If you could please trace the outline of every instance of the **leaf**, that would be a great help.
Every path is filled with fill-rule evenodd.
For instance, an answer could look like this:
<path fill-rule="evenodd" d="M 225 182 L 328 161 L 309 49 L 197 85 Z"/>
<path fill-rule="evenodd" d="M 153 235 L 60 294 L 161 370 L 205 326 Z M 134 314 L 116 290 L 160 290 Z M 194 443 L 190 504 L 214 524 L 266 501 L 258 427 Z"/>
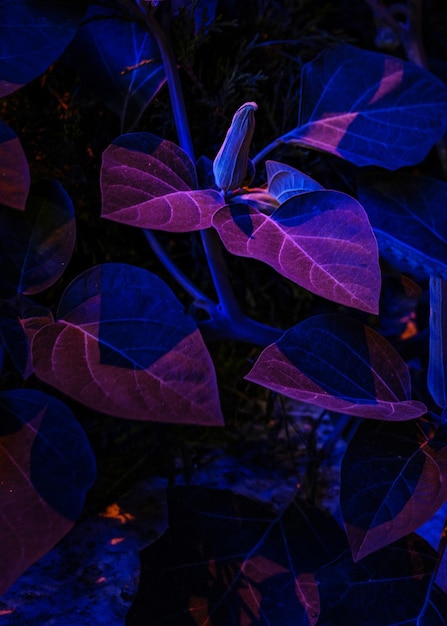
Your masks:
<path fill-rule="evenodd" d="M 362 423 L 349 444 L 342 462 L 340 503 L 346 530 L 354 560 L 358 560 L 414 531 L 431 518 L 447 498 L 447 427 L 442 427 L 432 436 L 427 436 L 418 422 L 411 421 L 400 423 Z"/>
<path fill-rule="evenodd" d="M 271 507 L 229 491 L 201 488 L 177 487 L 168 491 L 169 529 L 162 537 L 141 552 L 141 574 L 139 590 L 127 617 L 128 623 L 174 626 L 219 626 L 267 624 L 271 626 L 283 626 L 287 624 L 306 626 L 315 624 L 318 613 L 318 591 L 312 574 L 323 564 L 330 561 L 345 549 L 346 540 L 342 531 L 332 518 L 296 498 L 282 513 L 274 512 Z"/>
<path fill-rule="evenodd" d="M 360 199 L 367 212 L 377 238 L 381 255 L 401 271 L 413 273 L 419 278 L 426 278 L 432 276 L 447 278 L 447 218 L 445 212 L 439 208 L 445 205 L 447 196 L 447 183 L 428 177 L 405 173 L 393 173 L 381 172 L 362 175 L 359 179 L 358 191 Z"/>
<path fill-rule="evenodd" d="M 38 377 L 73 398 L 94 409 L 114 416 L 132 419 L 189 424 L 222 425 L 222 418 L 213 363 L 193 318 L 184 314 L 183 307 L 166 284 L 154 274 L 134 266 L 110 263 L 91 268 L 76 278 L 64 292 L 58 310 L 56 323 L 43 327 L 34 337 L 32 348 L 34 369 Z"/>
<path fill-rule="evenodd" d="M 334 154 L 359 166 L 376 165 L 393 170 L 422 161 L 430 149 L 443 134 L 447 126 L 445 111 L 447 106 L 447 86 L 433 75 L 413 64 L 391 56 L 359 49 L 349 45 L 339 45 L 325 51 L 303 68 L 302 81 L 302 97 L 300 107 L 298 126 L 281 138 L 285 142 L 313 148 Z"/>
<path fill-rule="evenodd" d="M 32 187 L 25 213 L 5 209 L 0 212 L 0 260 L 4 272 L 0 284 L 0 292 L 5 298 L 20 293 L 29 295 L 39 293 L 54 284 L 64 272 L 73 252 L 76 235 L 74 209 L 70 198 L 61 185 L 54 180 L 35 183 Z"/>
<path fill-rule="evenodd" d="M 25 570 L 54 546 L 70 529 L 82 510 L 85 494 L 95 479 L 95 462 L 87 437 L 66 405 L 52 397 L 38 391 L 25 389 L 0 392 L 0 474 L 2 478 L 0 485 L 0 516 L 2 531 L 0 538 L 0 594 L 4 593 Z"/>
<path fill-rule="evenodd" d="M 0 119 L 0 196 L 2 204 L 15 209 L 24 210 L 30 186 L 30 174 L 27 160 L 19 139 L 13 131 L 5 124 Z"/>
<path fill-rule="evenodd" d="M 196 170 L 193 162 L 181 148 L 150 133 L 141 132 L 124 135 L 117 138 L 104 152 L 100 180 L 102 195 L 102 216 L 111 220 L 142 228 L 157 229 L 173 232 L 187 232 L 211 227 L 212 215 L 225 204 L 222 195 L 216 190 L 197 190 Z"/>
<path fill-rule="evenodd" d="M 447 407 L 447 337 L 445 331 L 447 327 L 447 284 L 445 280 L 440 278 L 430 278 L 429 290 L 430 294 L 429 346 L 429 361 L 427 381 L 428 388 L 437 405 L 443 408 Z"/>
<path fill-rule="evenodd" d="M 226 248 L 233 254 L 256 259 L 267 263 L 282 275 L 312 292 L 333 301 L 377 314 L 381 281 L 377 245 L 365 211 L 358 202 L 346 194 L 335 191 L 314 191 L 291 197 L 270 215 L 266 215 L 255 208 L 242 204 L 232 204 L 220 210 L 213 218 L 213 225 L 217 230 Z"/>
<path fill-rule="evenodd" d="M 132 20 L 128 12 L 123 13 L 119 3 L 109 2 L 107 7 L 102 3 L 92 3 L 88 10 L 83 24 L 79 29 L 70 48 L 74 62 L 83 84 L 103 101 L 121 119 L 121 129 L 129 129 L 138 123 L 147 107 L 165 83 L 165 74 L 158 47 L 150 32 L 139 22 Z"/>
<path fill-rule="evenodd" d="M 3 302 L 0 306 L 0 336 L 7 351 L 13 363 L 24 379 L 27 379 L 34 371 L 32 366 L 30 349 L 32 338 L 37 331 L 46 324 L 53 322 L 51 311 L 30 301 L 22 296 L 18 298 L 18 302 L 13 306 L 8 302 Z"/>
<path fill-rule="evenodd" d="M 268 192 L 273 195 L 279 203 L 283 203 L 290 198 L 298 194 L 313 191 L 323 190 L 324 188 L 310 177 L 296 169 L 280 162 L 269 160 L 265 163 L 268 180 Z"/>
<path fill-rule="evenodd" d="M 84 14 L 87 4 L 84 0 L 60 0 L 56 3 L 51 0 L 30 1 L 26 0 L 0 0 L 0 97 L 6 96 L 43 73 L 51 63 L 57 60 L 74 36 Z"/>
<path fill-rule="evenodd" d="M 411 400 L 411 382 L 407 366 L 395 349 L 377 332 L 355 320 L 331 314 L 312 316 L 285 332 L 279 340 L 262 351 L 255 364 L 245 379 L 292 398 L 342 413 L 368 418 L 394 421 L 414 419 L 425 413 L 427 409 L 421 402 Z"/>
<path fill-rule="evenodd" d="M 349 553 L 345 553 L 334 562 L 324 566 L 316 573 L 321 599 L 321 612 L 318 626 L 330 626 L 346 624 L 369 626 L 421 626 L 419 618 L 425 611 L 426 598 L 429 591 L 430 580 L 436 564 L 436 553 L 429 544 L 413 533 L 405 538 L 354 564 Z M 442 626 L 438 621 L 422 622 L 427 626 Z"/>

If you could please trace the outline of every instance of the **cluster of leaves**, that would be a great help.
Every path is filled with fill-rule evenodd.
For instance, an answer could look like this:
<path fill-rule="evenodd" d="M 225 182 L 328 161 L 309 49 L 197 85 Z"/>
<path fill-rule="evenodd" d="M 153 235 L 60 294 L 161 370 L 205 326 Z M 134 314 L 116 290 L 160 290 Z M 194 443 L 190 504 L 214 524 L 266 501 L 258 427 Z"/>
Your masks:
<path fill-rule="evenodd" d="M 446 130 L 447 86 L 428 71 L 398 58 L 339 44 L 326 50 L 303 67 L 298 123 L 250 161 L 246 157 L 253 129 L 243 132 L 240 114 L 233 119 L 223 159 L 194 158 L 186 127 L 179 129 L 180 144 L 143 131 L 121 133 L 104 151 L 100 178 L 103 219 L 141 229 L 193 303 L 189 313 L 161 277 L 136 265 L 112 262 L 90 267 L 67 285 L 55 311 L 38 303 L 36 296 L 58 283 L 71 259 L 76 239 L 75 209 L 68 194 L 56 179 L 31 184 L 29 166 L 17 134 L 3 122 L 0 126 L 1 259 L 0 352 L 3 368 L 0 463 L 1 536 L 0 593 L 4 593 L 21 573 L 60 539 L 80 515 L 86 493 L 95 479 L 95 459 L 85 434 L 67 404 L 41 389 L 41 384 L 96 411 L 124 419 L 204 426 L 223 426 L 218 380 L 207 344 L 212 339 L 247 341 L 264 348 L 244 379 L 280 394 L 361 419 L 342 462 L 340 507 L 345 529 L 296 497 L 278 513 L 229 493 L 182 490 L 170 494 L 169 532 L 143 555 L 141 589 L 128 623 L 165 621 L 174 624 L 235 623 L 302 624 L 367 623 L 372 604 L 378 612 L 374 624 L 444 624 L 447 588 L 439 572 L 444 550 L 434 548 L 415 533 L 446 501 L 447 443 L 444 412 L 447 402 L 444 296 L 447 271 L 445 220 L 443 214 L 447 183 L 411 170 L 423 161 Z M 83 79 L 120 118 L 123 129 L 135 126 L 168 77 L 175 111 L 181 122 L 181 104 L 167 50 L 151 6 L 144 2 L 102 2 L 88 6 L 66 0 L 59 3 L 0 2 L 0 19 L 8 28 L 0 49 L 0 95 L 4 98 L 39 75 L 70 45 Z M 267 264 L 278 276 L 332 304 L 331 312 L 313 315 L 289 328 L 275 328 L 249 318 L 238 306 L 223 267 L 222 246 L 228 254 Z M 414 391 L 409 364 L 380 330 L 383 273 L 379 259 L 393 267 L 406 293 L 429 295 L 432 312 L 426 385 Z M 267 153 L 281 145 L 316 151 L 352 165 L 352 187 L 331 190 L 289 164 L 267 159 L 264 181 L 251 188 L 250 169 L 257 165 L 257 182 Z M 200 232 L 217 294 L 216 300 L 200 291 L 157 244 L 154 231 L 173 233 Z M 188 7 L 203 28 L 218 6 L 212 0 Z M 23 383 L 15 389 L 7 384 L 11 368 Z M 173 584 L 180 590 L 175 604 L 166 600 Z M 164 562 L 161 573 L 153 564 Z"/>

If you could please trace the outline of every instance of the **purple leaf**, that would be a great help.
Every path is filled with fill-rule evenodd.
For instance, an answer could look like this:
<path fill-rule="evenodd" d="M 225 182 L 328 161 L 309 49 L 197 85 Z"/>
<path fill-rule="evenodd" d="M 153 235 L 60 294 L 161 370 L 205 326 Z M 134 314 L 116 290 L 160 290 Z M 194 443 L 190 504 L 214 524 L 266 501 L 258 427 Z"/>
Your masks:
<path fill-rule="evenodd" d="M 57 60 L 72 39 L 83 17 L 87 3 L 84 1 L 60 0 L 56 3 L 51 0 L 39 0 L 39 2 L 30 2 L 26 0 L 16 0 L 12 3 L 8 0 L 0 0 L 0 23 L 1 27 L 0 48 L 0 97 L 6 96 L 38 76 L 44 72 L 50 64 Z"/>
<path fill-rule="evenodd" d="M 55 283 L 64 272 L 73 252 L 76 235 L 74 212 L 71 200 L 58 181 L 46 181 L 34 184 L 27 202 L 26 212 L 22 213 L 6 209 L 0 212 L 1 252 L 1 262 L 4 273 L 0 282 L 0 292 L 7 297 L 16 294 L 31 294 L 40 293 Z"/>
<path fill-rule="evenodd" d="M 168 490 L 169 528 L 165 534 L 141 553 L 141 577 L 139 590 L 128 615 L 129 624 L 165 624 L 169 626 L 205 625 L 214 626 L 238 626 L 255 624 L 313 626 L 317 621 L 319 605 L 318 591 L 313 574 L 322 565 L 332 560 L 346 549 L 346 539 L 343 532 L 333 519 L 296 498 L 285 511 L 278 513 L 270 507 L 229 491 L 187 487 Z"/>
<path fill-rule="evenodd" d="M 409 272 L 420 278 L 431 276 L 447 278 L 447 220 L 445 212 L 439 208 L 445 204 L 447 193 L 447 183 L 429 177 L 406 173 L 382 173 L 365 174 L 359 177 L 359 197 L 367 212 L 377 238 L 381 255 L 402 272 Z"/>
<path fill-rule="evenodd" d="M 395 421 L 413 419 L 425 413 L 427 409 L 421 402 L 411 400 L 411 386 L 408 368 L 398 353 L 384 338 L 372 329 L 354 320 L 335 315 L 318 315 L 305 320 L 289 330 L 276 342 L 263 350 L 246 379 L 289 397 L 339 412 L 366 418 Z"/>
<path fill-rule="evenodd" d="M 429 520 L 447 499 L 447 429 L 443 426 L 432 436 L 427 436 L 417 421 L 409 421 L 400 423 L 362 423 L 350 443 L 342 461 L 340 502 L 344 521 L 354 560 L 356 561 L 412 532 Z"/>
<path fill-rule="evenodd" d="M 310 177 L 292 167 L 279 162 L 269 160 L 265 163 L 268 180 L 268 190 L 270 194 L 274 196 L 279 203 L 283 203 L 288 199 L 298 194 L 313 191 L 323 190 L 324 188 Z"/>
<path fill-rule="evenodd" d="M 9 207 L 20 210 L 24 210 L 30 187 L 30 176 L 28 163 L 24 152 L 20 142 L 16 135 L 7 125 L 0 121 L 0 199 L 1 203 Z"/>
<path fill-rule="evenodd" d="M 124 135 L 117 138 L 104 152 L 101 172 L 102 216 L 111 220 L 143 228 L 165 230 L 171 232 L 187 232 L 210 227 L 214 213 L 225 204 L 222 195 L 216 190 L 196 190 L 197 184 L 195 167 L 188 155 L 179 147 L 152 134 L 143 132 Z"/>
<path fill-rule="evenodd" d="M 270 265 L 282 275 L 312 292 L 333 301 L 373 313 L 377 313 L 381 282 L 377 244 L 364 209 L 358 202 L 346 194 L 335 191 L 314 191 L 294 196 L 285 202 L 269 216 L 252 207 L 240 204 L 233 204 L 222 209 L 214 216 L 213 223 L 226 247 L 231 253 L 260 260 Z"/>
<path fill-rule="evenodd" d="M 0 517 L 2 528 L 0 543 L 0 594 L 4 593 L 15 580 L 30 566 L 54 546 L 70 529 L 82 510 L 85 494 L 95 479 L 95 462 L 87 438 L 68 407 L 58 400 L 38 391 L 24 389 L 0 392 L 0 476 Z"/>
<path fill-rule="evenodd" d="M 183 307 L 165 283 L 155 275 L 145 270 L 128 265 L 110 263 L 94 267 L 80 275 L 69 285 L 60 302 L 56 323 L 43 327 L 34 337 L 32 348 L 34 368 L 37 376 L 69 396 L 99 411 L 123 418 L 188 424 L 221 425 L 223 421 L 221 413 L 213 363 L 194 320 L 183 313 Z"/>
<path fill-rule="evenodd" d="M 443 622 L 435 621 L 426 622 L 423 617 L 432 607 L 426 605 L 427 599 L 431 606 L 433 599 L 429 599 L 431 577 L 436 566 L 436 553 L 427 542 L 413 534 L 374 554 L 370 555 L 358 563 L 354 564 L 350 554 L 346 553 L 333 562 L 321 568 L 316 575 L 321 598 L 321 612 L 318 624 L 330 626 L 336 625 L 389 626 L 414 626 L 419 625 L 442 626 Z M 434 598 L 436 604 L 441 604 Z"/>
<path fill-rule="evenodd" d="M 304 67 L 302 78 L 302 97 L 300 109 L 298 127 L 283 137 L 284 141 L 332 153 L 360 166 L 375 164 L 393 170 L 422 161 L 430 149 L 442 135 L 447 126 L 447 86 L 433 75 L 411 63 L 386 55 L 359 49 L 348 45 L 340 45 L 325 51 Z"/>
<path fill-rule="evenodd" d="M 128 129 L 134 126 L 140 119 L 149 104 L 164 84 L 165 80 L 164 68 L 157 45 L 149 31 L 139 22 L 129 19 L 129 13 L 120 16 L 119 7 L 108 7 L 98 3 L 92 3 L 88 10 L 83 24 L 79 29 L 70 47 L 73 60 L 83 83 L 107 105 L 121 120 L 121 129 Z"/>

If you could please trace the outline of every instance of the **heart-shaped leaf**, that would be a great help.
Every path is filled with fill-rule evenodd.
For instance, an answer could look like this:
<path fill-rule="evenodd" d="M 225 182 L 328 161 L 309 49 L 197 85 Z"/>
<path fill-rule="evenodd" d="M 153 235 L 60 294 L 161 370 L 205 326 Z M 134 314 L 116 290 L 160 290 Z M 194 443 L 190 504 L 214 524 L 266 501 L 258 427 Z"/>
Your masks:
<path fill-rule="evenodd" d="M 168 491 L 169 529 L 164 535 L 141 553 L 141 576 L 139 590 L 127 617 L 129 624 L 163 624 L 167 626 L 206 625 L 211 626 L 253 624 L 312 626 L 317 622 L 319 605 L 318 592 L 313 575 L 320 566 L 332 560 L 345 550 L 346 540 L 343 532 L 333 519 L 296 498 L 285 511 L 276 512 L 270 507 L 229 491 L 200 488 L 177 487 Z"/>
<path fill-rule="evenodd" d="M 316 573 L 321 600 L 321 612 L 318 624 L 322 626 L 348 625 L 379 626 L 442 626 L 442 622 L 434 621 L 425 621 L 426 616 L 433 618 L 431 610 L 435 604 L 443 606 L 434 595 L 429 599 L 431 577 L 436 565 L 436 553 L 427 542 L 413 534 L 354 564 L 348 551 L 332 563 L 324 566 Z"/>
<path fill-rule="evenodd" d="M 156 42 L 149 31 L 139 22 L 132 20 L 128 12 L 123 12 L 118 3 L 106 6 L 102 3 L 92 3 L 88 10 L 83 24 L 79 29 L 70 47 L 73 59 L 83 83 L 107 105 L 121 120 L 121 130 L 128 130 L 137 124 L 149 104 L 156 95 L 165 82 L 164 68 Z"/>
<path fill-rule="evenodd" d="M 2 204 L 15 209 L 24 210 L 30 187 L 30 176 L 28 163 L 24 151 L 18 138 L 14 132 L 5 124 L 0 119 L 0 200 Z"/>
<path fill-rule="evenodd" d="M 356 561 L 410 533 L 429 520 L 447 499 L 447 427 L 440 428 L 434 436 L 427 437 L 417 420 L 400 423 L 362 423 L 348 446 L 342 462 L 340 502 L 345 525 L 353 556 Z"/>
<path fill-rule="evenodd" d="M 331 314 L 314 316 L 305 320 L 284 333 L 278 341 L 264 349 L 251 370 L 244 378 L 284 395 L 335 411 L 361 417 L 393 421 L 414 419 L 425 413 L 427 409 L 422 402 L 411 400 L 411 387 L 409 371 L 404 361 L 391 345 L 377 332 L 355 320 Z"/>
<path fill-rule="evenodd" d="M 26 211 L 22 213 L 5 209 L 0 212 L 0 256 L 3 273 L 0 285 L 0 292 L 5 298 L 17 294 L 33 294 L 41 292 L 54 284 L 63 273 L 72 255 L 76 236 L 75 222 L 73 205 L 67 193 L 57 181 L 52 180 L 33 184 L 27 203 Z"/>
<path fill-rule="evenodd" d="M 268 181 L 268 192 L 273 195 L 279 203 L 283 203 L 289 198 L 301 193 L 312 191 L 323 190 L 324 188 L 310 177 L 296 169 L 280 162 L 269 160 L 265 163 Z"/>
<path fill-rule="evenodd" d="M 87 4 L 84 0 L 60 0 L 56 3 L 51 0 L 40 0 L 34 3 L 27 0 L 0 0 L 0 23 L 1 27 L 0 48 L 0 97 L 8 95 L 44 72 L 50 64 L 58 58 L 73 38 L 84 14 Z"/>
<path fill-rule="evenodd" d="M 358 202 L 346 194 L 335 191 L 315 191 L 292 196 L 269 216 L 253 207 L 243 204 L 232 204 L 223 208 L 214 216 L 213 225 L 217 230 L 225 246 L 231 253 L 260 260 L 268 264 L 285 277 L 313 292 L 330 300 L 377 314 L 381 282 L 377 244 L 364 209 Z"/>
<path fill-rule="evenodd" d="M 447 183 L 428 177 L 405 173 L 393 173 L 381 172 L 361 175 L 358 180 L 358 189 L 359 197 L 367 212 L 377 238 L 381 255 L 401 271 L 413 273 L 420 278 L 435 276 L 447 279 L 447 219 L 445 211 L 439 209 L 446 204 L 447 192 Z"/>
<path fill-rule="evenodd" d="M 304 67 L 302 78 L 302 96 L 297 128 L 282 137 L 283 141 L 313 148 L 337 155 L 357 165 L 363 166 L 375 164 L 393 170 L 422 161 L 429 150 L 442 135 L 447 126 L 447 86 L 433 75 L 413 64 L 391 56 L 359 49 L 349 45 L 340 45 L 325 51 Z"/>
<path fill-rule="evenodd" d="M 95 461 L 87 438 L 68 407 L 59 400 L 35 390 L 22 389 L 0 392 L 0 516 L 2 531 L 0 535 L 0 548 L 2 556 L 0 563 L 0 594 L 4 593 L 23 572 L 56 544 L 70 529 L 82 510 L 85 494 L 95 479 Z"/>
<path fill-rule="evenodd" d="M 64 293 L 59 306 L 56 323 L 43 327 L 34 337 L 32 348 L 34 368 L 37 376 L 69 396 L 95 409 L 111 415 L 133 419 L 191 424 L 216 425 L 223 424 L 213 363 L 193 318 L 185 315 L 183 307 L 166 284 L 157 276 L 137 267 L 111 263 L 94 267 L 77 277 Z"/>
<path fill-rule="evenodd" d="M 429 390 L 436 403 L 443 408 L 447 407 L 447 338 L 446 334 L 447 324 L 447 283 L 444 279 L 438 278 L 431 278 L 429 290 L 430 294 L 430 315 L 429 326 L 430 330 L 429 339 L 429 363 L 427 381 Z"/>
<path fill-rule="evenodd" d="M 104 151 L 101 173 L 102 216 L 111 220 L 142 228 L 166 230 L 172 232 L 187 232 L 210 227 L 213 214 L 225 204 L 222 195 L 216 190 L 196 190 L 197 184 L 195 165 L 184 151 L 173 143 L 149 133 L 130 133 L 119 137 Z"/>

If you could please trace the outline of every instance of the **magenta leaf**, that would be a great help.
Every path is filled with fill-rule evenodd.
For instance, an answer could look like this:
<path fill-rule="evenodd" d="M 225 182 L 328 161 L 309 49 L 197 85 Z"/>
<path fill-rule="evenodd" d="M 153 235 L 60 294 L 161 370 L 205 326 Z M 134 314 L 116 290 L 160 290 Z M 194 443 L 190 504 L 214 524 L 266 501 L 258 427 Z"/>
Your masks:
<path fill-rule="evenodd" d="M 73 61 L 80 75 L 82 83 L 93 93 L 103 100 L 108 107 L 121 119 L 121 129 L 128 129 L 138 122 L 149 104 L 159 91 L 165 82 L 165 74 L 157 44 L 148 30 L 138 21 L 130 19 L 129 12 L 123 13 L 119 6 L 105 6 L 99 2 L 90 4 L 83 24 L 79 29 L 70 47 Z"/>
<path fill-rule="evenodd" d="M 51 180 L 34 184 L 27 202 L 26 212 L 20 212 L 4 209 L 0 213 L 0 257 L 3 273 L 0 283 L 0 292 L 5 298 L 17 294 L 35 294 L 43 291 L 55 283 L 64 272 L 73 252 L 76 235 L 74 212 L 72 203 L 67 193 L 57 181 Z"/>
<path fill-rule="evenodd" d="M 430 589 L 431 577 L 436 566 L 437 554 L 427 542 L 413 534 L 367 557 L 358 563 L 353 563 L 351 555 L 347 552 L 333 562 L 322 567 L 316 574 L 321 600 L 321 612 L 318 624 L 324 626 L 346 625 L 391 626 L 443 626 L 444 622 L 436 619 L 437 607 L 445 606 L 445 601 Z"/>
<path fill-rule="evenodd" d="M 356 200 L 343 193 L 335 191 L 315 191 L 292 196 L 269 216 L 254 208 L 243 204 L 232 204 L 223 208 L 214 216 L 213 223 L 227 249 L 233 254 L 253 258 L 267 263 L 282 275 L 312 292 L 333 301 L 373 313 L 377 313 L 381 282 L 377 244 L 364 209 Z"/>
<path fill-rule="evenodd" d="M 95 461 L 87 438 L 68 407 L 60 401 L 39 391 L 23 389 L 0 392 L 0 516 L 2 531 L 0 538 L 0 594 L 4 593 L 23 572 L 56 544 L 70 529 L 82 510 L 85 494 L 95 479 Z"/>
<path fill-rule="evenodd" d="M 87 4 L 84 0 L 60 0 L 56 3 L 51 0 L 40 0 L 36 2 L 31 2 L 27 0 L 0 0 L 0 23 L 1 27 L 0 48 L 0 97 L 6 96 L 38 76 L 44 72 L 50 64 L 57 60 L 72 39 L 83 17 Z"/>
<path fill-rule="evenodd" d="M 266 167 L 268 182 L 268 190 L 270 194 L 274 196 L 279 203 L 283 203 L 288 199 L 298 194 L 310 191 L 315 191 L 324 189 L 321 185 L 305 174 L 288 165 L 275 161 L 269 160 L 265 163 Z"/>
<path fill-rule="evenodd" d="M 440 210 L 447 196 L 447 183 L 425 176 L 419 176 L 413 173 L 397 173 L 382 172 L 359 176 L 359 197 L 368 214 L 372 226 L 376 235 L 381 255 L 402 272 L 409 272 L 422 279 L 432 275 L 447 279 L 447 218 L 444 210 Z"/>
<path fill-rule="evenodd" d="M 432 436 L 427 436 L 422 427 L 416 420 L 399 423 L 376 423 L 366 422 L 361 424 L 349 445 L 342 462 L 340 502 L 344 521 L 354 560 L 358 560 L 414 531 L 428 521 L 447 499 L 447 427 L 442 427 Z"/>
<path fill-rule="evenodd" d="M 30 176 L 28 163 L 19 139 L 13 131 L 5 124 L 0 119 L 0 203 L 15 209 L 24 210 L 30 187 Z"/>
<path fill-rule="evenodd" d="M 225 204 L 222 195 L 216 190 L 198 190 L 195 166 L 186 153 L 173 143 L 149 133 L 140 132 L 121 135 L 104 152 L 101 172 L 102 216 L 111 220 L 142 228 L 166 230 L 172 232 L 187 232 L 210 227 L 214 213 Z"/>
<path fill-rule="evenodd" d="M 406 364 L 388 341 L 372 329 L 355 320 L 330 314 L 314 316 L 305 320 L 284 333 L 278 341 L 263 350 L 250 372 L 246 375 L 246 379 L 289 397 L 342 413 L 368 418 L 395 421 L 414 419 L 428 411 L 423 403 L 411 399 L 410 375 Z"/>
<path fill-rule="evenodd" d="M 447 126 L 447 86 L 433 75 L 413 64 L 397 58 L 347 45 L 340 45 L 325 51 L 304 67 L 302 78 L 302 97 L 297 128 L 283 137 L 284 141 L 329 152 L 360 166 L 375 164 L 393 170 L 422 161 L 430 149 L 442 135 Z"/>
<path fill-rule="evenodd" d="M 347 550 L 345 534 L 333 519 L 297 498 L 280 514 L 270 507 L 230 491 L 201 488 L 177 487 L 168 491 L 169 529 L 161 538 L 141 552 L 141 576 L 139 589 L 127 618 L 129 624 L 164 624 L 168 626 L 238 626 L 256 624 L 314 626 L 318 618 L 319 600 L 313 572 Z"/>
<path fill-rule="evenodd" d="M 190 424 L 222 425 L 222 418 L 213 363 L 194 320 L 184 313 L 183 307 L 169 288 L 161 279 L 145 270 L 128 265 L 110 263 L 91 268 L 79 276 L 70 284 L 61 298 L 56 323 L 43 327 L 34 337 L 32 347 L 33 363 L 37 377 L 69 396 L 99 411 L 122 418 Z"/>

